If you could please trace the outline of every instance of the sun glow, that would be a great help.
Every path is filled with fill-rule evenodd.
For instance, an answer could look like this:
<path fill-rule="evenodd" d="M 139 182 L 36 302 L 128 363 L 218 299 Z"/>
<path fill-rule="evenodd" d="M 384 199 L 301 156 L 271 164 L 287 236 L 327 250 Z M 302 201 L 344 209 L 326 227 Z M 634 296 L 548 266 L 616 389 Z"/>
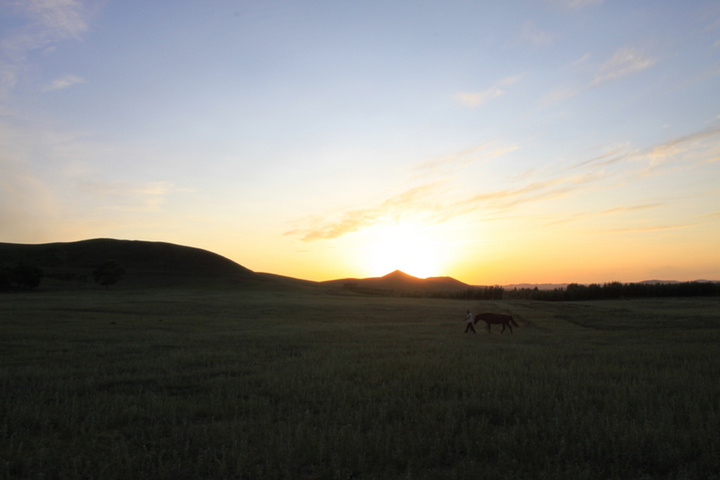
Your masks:
<path fill-rule="evenodd" d="M 369 276 L 381 276 L 396 270 L 400 270 L 408 274 L 421 278 L 425 278 L 434 276 L 447 275 L 443 270 L 446 266 L 447 254 L 440 239 L 435 237 L 428 230 L 418 226 L 407 226 L 395 225 L 373 232 L 367 242 L 365 249 L 365 263 L 364 268 Z"/>

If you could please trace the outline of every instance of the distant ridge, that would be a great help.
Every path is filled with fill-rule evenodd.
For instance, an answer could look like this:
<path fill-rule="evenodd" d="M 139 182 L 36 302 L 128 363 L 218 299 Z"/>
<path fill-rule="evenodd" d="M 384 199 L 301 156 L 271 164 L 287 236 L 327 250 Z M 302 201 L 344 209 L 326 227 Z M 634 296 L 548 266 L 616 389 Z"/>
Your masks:
<path fill-rule="evenodd" d="M 382 277 L 373 277 L 360 279 L 356 278 L 350 278 L 320 282 L 325 285 L 344 288 L 349 290 L 368 291 L 418 292 L 448 292 L 459 291 L 471 288 L 470 286 L 451 277 L 431 277 L 423 279 L 410 275 L 399 270 L 396 270 Z"/>
<path fill-rule="evenodd" d="M 127 273 L 118 285 L 141 288 L 163 286 L 205 286 L 209 287 L 240 286 L 261 289 L 300 289 L 317 292 L 330 293 L 337 290 L 384 294 L 400 294 L 456 292 L 486 287 L 466 284 L 451 277 L 443 276 L 422 279 L 397 270 L 381 277 L 361 278 L 349 278 L 317 282 L 268 273 L 257 273 L 225 257 L 203 249 L 164 242 L 100 238 L 74 242 L 38 244 L 0 243 L 0 267 L 14 267 L 22 262 L 42 268 L 45 276 L 40 287 L 51 285 L 62 288 L 74 288 L 92 285 L 92 271 L 99 265 L 108 260 L 116 260 L 124 266 Z M 548 290 L 565 289 L 567 284 L 539 284 L 521 283 L 502 286 L 506 291 L 528 289 Z M 682 282 L 671 280 L 646 280 L 639 284 L 677 284 Z M 699 283 L 720 283 L 708 280 L 695 280 Z"/>

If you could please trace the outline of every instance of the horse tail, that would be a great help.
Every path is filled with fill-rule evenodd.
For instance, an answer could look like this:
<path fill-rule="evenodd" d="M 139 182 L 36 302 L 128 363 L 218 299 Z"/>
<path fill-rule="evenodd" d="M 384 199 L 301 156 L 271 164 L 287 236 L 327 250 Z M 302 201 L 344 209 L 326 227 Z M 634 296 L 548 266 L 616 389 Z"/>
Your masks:
<path fill-rule="evenodd" d="M 514 326 L 519 327 L 519 326 L 515 321 L 512 316 L 508 315 L 509 319 L 509 320 Z"/>

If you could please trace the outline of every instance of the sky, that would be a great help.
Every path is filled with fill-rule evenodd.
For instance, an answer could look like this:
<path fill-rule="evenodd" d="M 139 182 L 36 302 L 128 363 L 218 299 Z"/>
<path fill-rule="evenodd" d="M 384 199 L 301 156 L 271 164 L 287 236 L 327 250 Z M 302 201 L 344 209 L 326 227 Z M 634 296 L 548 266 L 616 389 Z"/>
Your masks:
<path fill-rule="evenodd" d="M 716 1 L 535 0 L 531 1 L 413 0 L 266 0 L 260 1 L 0 0 L 0 242 L 37 244 L 99 238 L 162 241 L 211 250 L 253 270 L 315 281 L 380 276 L 397 269 L 418 277 L 449 276 L 473 285 L 664 280 L 720 280 L 720 3 Z"/>

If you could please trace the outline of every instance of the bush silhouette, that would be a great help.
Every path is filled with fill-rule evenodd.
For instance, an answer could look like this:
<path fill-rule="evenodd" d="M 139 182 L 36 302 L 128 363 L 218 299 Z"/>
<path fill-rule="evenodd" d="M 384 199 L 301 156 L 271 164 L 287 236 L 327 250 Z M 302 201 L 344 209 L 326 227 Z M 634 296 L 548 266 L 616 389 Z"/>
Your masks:
<path fill-rule="evenodd" d="M 97 267 L 93 272 L 93 276 L 95 283 L 103 285 L 108 289 L 110 285 L 117 283 L 125 274 L 125 269 L 118 261 L 110 260 Z"/>
<path fill-rule="evenodd" d="M 43 271 L 38 267 L 24 263 L 22 263 L 12 269 L 3 269 L 1 283 L 3 287 L 8 288 L 14 285 L 23 288 L 34 288 L 38 286 L 42 280 L 43 276 Z"/>

